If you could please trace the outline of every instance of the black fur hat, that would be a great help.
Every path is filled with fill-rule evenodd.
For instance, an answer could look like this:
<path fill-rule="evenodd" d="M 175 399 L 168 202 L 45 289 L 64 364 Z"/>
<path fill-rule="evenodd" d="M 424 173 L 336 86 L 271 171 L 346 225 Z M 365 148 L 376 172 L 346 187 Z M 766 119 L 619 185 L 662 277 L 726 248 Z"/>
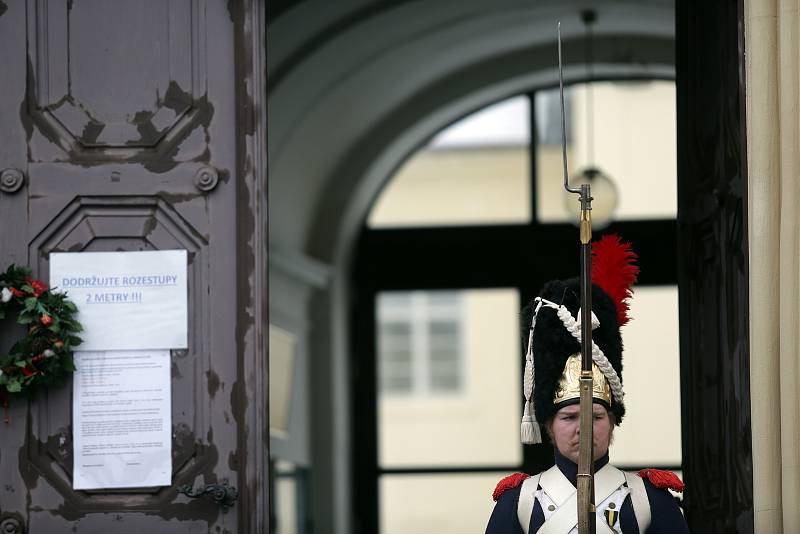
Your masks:
<path fill-rule="evenodd" d="M 533 406 L 538 420 L 545 423 L 561 406 L 556 406 L 553 401 L 557 385 L 569 357 L 580 352 L 580 343 L 564 326 L 555 309 L 542 305 L 537 315 L 533 338 L 533 354 L 535 370 L 533 396 Z M 610 297 L 597 285 L 593 284 L 592 299 L 592 313 L 598 318 L 599 326 L 592 331 L 592 340 L 603 352 L 621 380 L 622 370 L 622 342 L 616 309 Z M 572 317 L 577 319 L 580 308 L 580 288 L 578 279 L 574 278 L 566 281 L 556 280 L 546 283 L 538 297 L 566 307 Z M 535 299 L 522 310 L 522 331 L 527 334 L 530 329 L 537 302 Z M 623 401 L 614 399 L 610 408 L 616 417 L 617 423 L 621 422 L 625 412 Z M 524 347 L 527 352 L 528 335 L 524 335 Z"/>
<path fill-rule="evenodd" d="M 525 386 L 526 403 L 522 427 L 523 443 L 538 443 L 541 439 L 539 424 L 548 421 L 561 406 L 578 401 L 573 398 L 555 405 L 554 400 L 558 384 L 570 356 L 580 353 L 580 286 L 577 278 L 566 280 L 554 280 L 546 283 L 537 297 L 522 310 L 521 329 L 526 357 Z M 605 237 L 593 246 L 592 293 L 593 335 L 593 359 L 610 385 L 612 401 L 608 407 L 615 416 L 618 425 L 626 413 L 622 389 L 622 341 L 619 327 L 627 321 L 627 300 L 632 294 L 630 288 L 639 272 L 633 261 L 636 257 L 628 244 L 622 243 L 616 235 Z"/>

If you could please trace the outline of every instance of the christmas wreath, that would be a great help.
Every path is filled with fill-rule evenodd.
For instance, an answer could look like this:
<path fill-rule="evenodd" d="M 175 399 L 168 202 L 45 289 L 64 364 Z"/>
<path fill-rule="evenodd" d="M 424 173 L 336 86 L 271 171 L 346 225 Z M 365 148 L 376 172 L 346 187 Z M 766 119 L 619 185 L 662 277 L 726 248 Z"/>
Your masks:
<path fill-rule="evenodd" d="M 12 264 L 4 273 L 0 273 L 0 320 L 15 315 L 17 324 L 24 325 L 27 330 L 26 336 L 14 343 L 8 353 L 0 353 L 0 398 L 7 406 L 6 393 L 28 392 L 40 385 L 50 386 L 60 383 L 74 372 L 72 349 L 82 341 L 76 334 L 82 330 L 80 323 L 74 318 L 77 308 L 64 293 L 51 290 L 45 283 L 31 278 L 30 269 Z"/>

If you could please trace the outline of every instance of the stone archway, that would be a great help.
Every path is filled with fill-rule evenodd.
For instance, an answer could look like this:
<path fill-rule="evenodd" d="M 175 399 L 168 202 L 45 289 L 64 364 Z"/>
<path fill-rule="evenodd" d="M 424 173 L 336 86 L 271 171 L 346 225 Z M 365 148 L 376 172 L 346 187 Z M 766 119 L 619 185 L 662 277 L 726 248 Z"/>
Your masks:
<path fill-rule="evenodd" d="M 314 449 L 315 517 L 333 517 L 333 532 L 349 532 L 349 427 L 347 309 L 348 280 L 353 244 L 370 205 L 393 170 L 420 144 L 449 123 L 485 105 L 524 90 L 553 84 L 556 80 L 555 57 L 555 21 L 562 19 L 567 79 L 576 80 L 582 76 L 582 31 L 577 2 L 526 3 L 511 0 L 491 3 L 470 1 L 426 3 L 404 2 L 375 7 L 359 1 L 319 11 L 301 3 L 271 23 L 268 44 L 272 60 L 270 67 L 270 239 L 272 260 L 285 258 L 285 276 L 298 284 L 321 289 L 314 303 L 315 325 L 319 330 L 308 356 L 315 363 L 308 404 L 331 406 L 331 420 L 313 423 L 316 440 L 327 445 Z M 597 2 L 598 23 L 595 29 L 595 75 L 607 78 L 641 77 L 670 78 L 674 76 L 673 10 L 670 3 Z M 330 278 L 313 282 L 298 273 L 319 270 L 320 263 L 329 268 Z M 273 302 L 273 306 L 294 306 L 292 302 Z"/>

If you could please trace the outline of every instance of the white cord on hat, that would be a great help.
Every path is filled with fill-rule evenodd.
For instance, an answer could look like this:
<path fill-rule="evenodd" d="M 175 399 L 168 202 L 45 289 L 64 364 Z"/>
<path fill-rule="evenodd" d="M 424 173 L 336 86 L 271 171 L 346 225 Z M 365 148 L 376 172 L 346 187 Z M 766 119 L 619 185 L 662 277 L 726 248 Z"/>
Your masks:
<path fill-rule="evenodd" d="M 523 444 L 535 444 L 542 443 L 542 439 L 540 426 L 536 419 L 534 410 L 532 404 L 532 400 L 534 385 L 534 372 L 533 351 L 532 347 L 533 341 L 533 333 L 536 322 L 536 316 L 543 303 L 538 302 L 533 317 L 529 333 L 523 384 L 524 395 L 526 400 L 524 405 L 524 409 L 521 426 L 521 440 Z"/>
<path fill-rule="evenodd" d="M 616 371 L 602 351 L 592 340 L 592 358 L 608 381 L 613 395 L 616 402 L 622 403 L 624 395 L 620 378 Z M 540 297 L 537 297 L 538 304 L 537 311 L 542 304 L 556 310 L 559 318 L 567 329 L 580 343 L 581 339 L 581 325 L 571 314 L 565 306 L 556 304 Z M 598 320 L 595 327 L 596 317 L 592 313 L 592 322 L 593 329 L 600 325 Z"/>

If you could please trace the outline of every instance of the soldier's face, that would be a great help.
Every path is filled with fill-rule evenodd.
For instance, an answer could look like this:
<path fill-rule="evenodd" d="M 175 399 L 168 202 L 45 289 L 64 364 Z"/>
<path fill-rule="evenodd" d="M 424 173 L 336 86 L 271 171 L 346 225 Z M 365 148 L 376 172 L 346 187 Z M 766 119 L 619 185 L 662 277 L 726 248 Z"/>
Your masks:
<path fill-rule="evenodd" d="M 573 404 L 559 409 L 548 426 L 549 433 L 555 445 L 561 454 L 575 463 L 578 463 L 580 432 L 580 408 L 578 404 Z M 605 407 L 595 403 L 593 407 L 593 451 L 594 459 L 600 458 L 608 451 L 613 431 L 613 424 Z"/>

